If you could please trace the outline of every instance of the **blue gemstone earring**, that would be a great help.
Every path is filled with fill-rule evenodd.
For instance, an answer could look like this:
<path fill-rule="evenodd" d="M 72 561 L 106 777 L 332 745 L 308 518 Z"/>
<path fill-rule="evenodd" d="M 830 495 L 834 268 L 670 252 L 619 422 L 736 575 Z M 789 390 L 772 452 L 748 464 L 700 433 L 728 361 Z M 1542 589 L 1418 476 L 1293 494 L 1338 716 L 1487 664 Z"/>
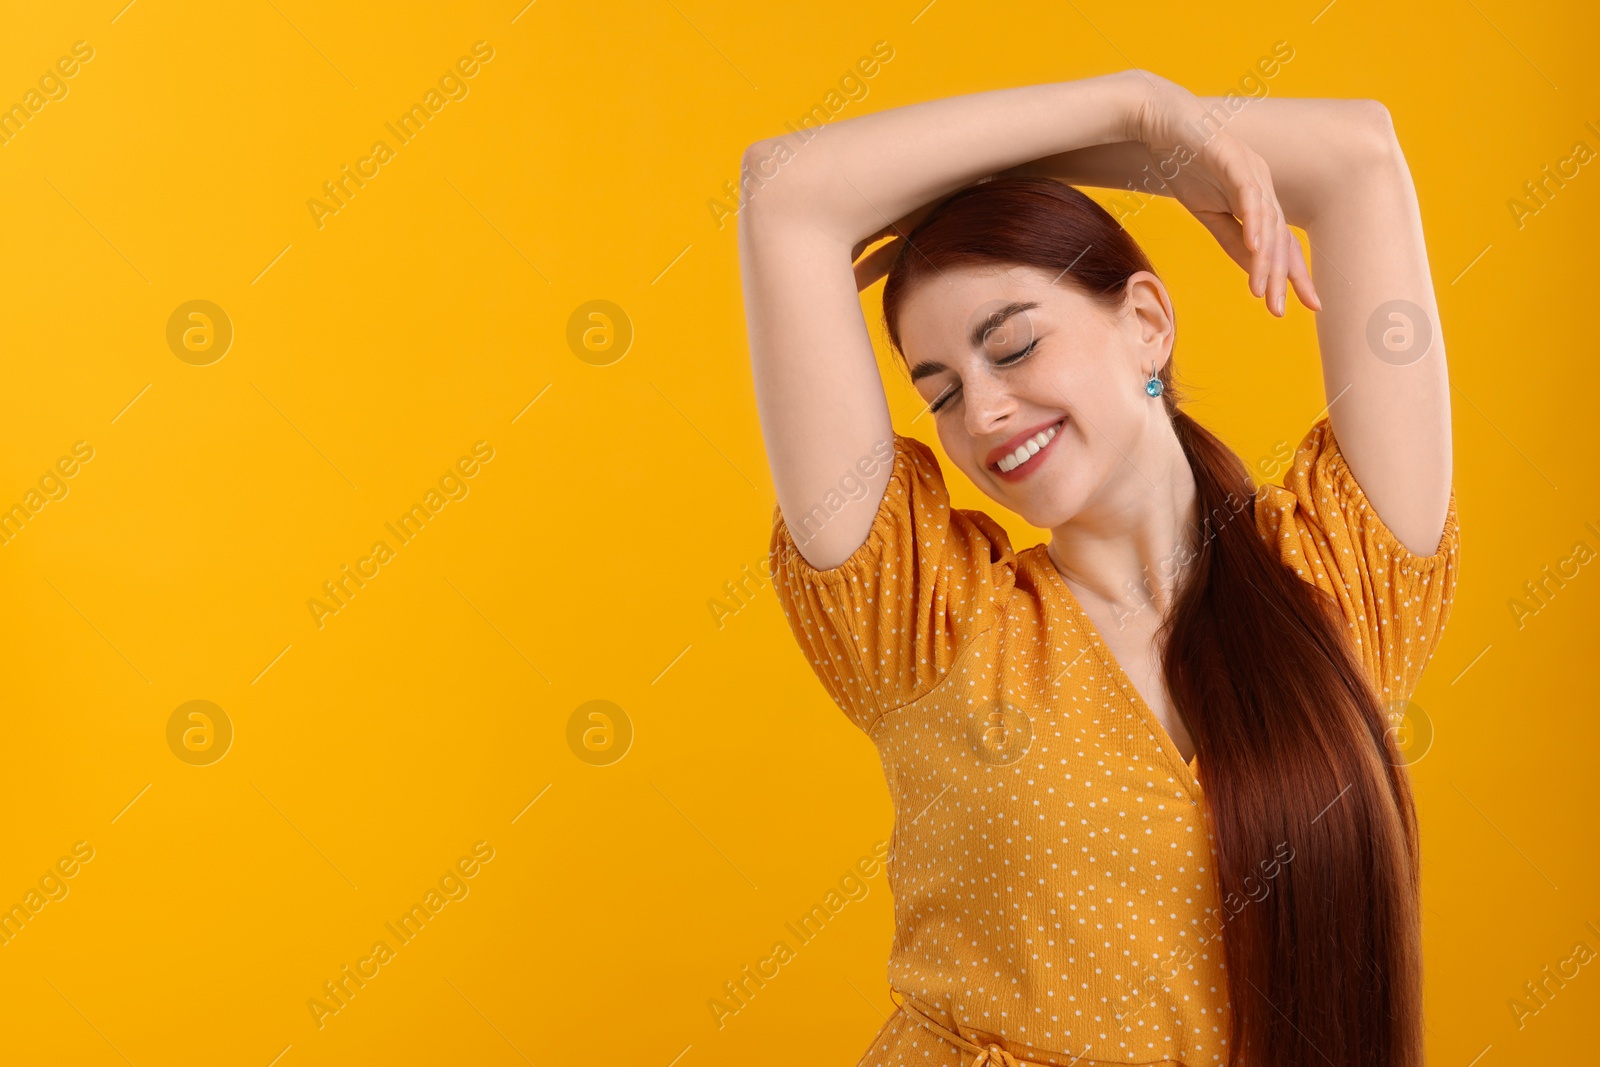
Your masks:
<path fill-rule="evenodd" d="M 1163 384 L 1153 371 L 1151 376 L 1145 384 L 1145 390 L 1150 397 L 1159 397 L 1163 390 Z"/>

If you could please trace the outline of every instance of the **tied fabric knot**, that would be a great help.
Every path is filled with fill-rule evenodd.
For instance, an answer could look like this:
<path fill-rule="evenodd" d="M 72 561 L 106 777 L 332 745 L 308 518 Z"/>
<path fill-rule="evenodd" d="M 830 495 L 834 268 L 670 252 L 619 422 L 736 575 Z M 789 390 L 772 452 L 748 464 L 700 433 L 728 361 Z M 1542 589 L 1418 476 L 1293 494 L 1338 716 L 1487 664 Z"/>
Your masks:
<path fill-rule="evenodd" d="M 1028 1061 L 1020 1060 L 996 1042 L 990 1041 L 986 1046 L 976 1044 L 938 1022 L 912 998 L 891 987 L 891 998 L 897 1005 L 930 1030 L 946 1040 L 977 1055 L 969 1067 L 1036 1067 Z"/>

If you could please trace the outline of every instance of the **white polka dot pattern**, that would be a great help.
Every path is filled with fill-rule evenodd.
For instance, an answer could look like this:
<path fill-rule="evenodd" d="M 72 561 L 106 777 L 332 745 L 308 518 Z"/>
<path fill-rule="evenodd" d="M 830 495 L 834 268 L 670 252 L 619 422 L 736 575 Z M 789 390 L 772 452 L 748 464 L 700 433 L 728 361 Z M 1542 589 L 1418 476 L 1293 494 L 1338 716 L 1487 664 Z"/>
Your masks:
<path fill-rule="evenodd" d="M 1400 542 L 1374 511 L 1338 448 L 1329 418 L 1319 418 L 1301 443 L 1281 486 L 1263 486 L 1256 507 L 1258 533 L 1277 542 L 1281 559 L 1305 579 L 1334 596 L 1349 627 L 1352 640 L 1383 704 L 1410 699 L 1444 629 L 1453 603 L 1458 574 L 1459 534 L 1455 489 L 1451 489 L 1444 528 L 1438 548 L 1432 556 L 1416 556 Z"/>
<path fill-rule="evenodd" d="M 1014 554 L 1004 527 L 982 512 L 952 509 L 938 464 L 927 445 L 897 434 L 893 474 L 866 542 L 841 566 L 822 572 L 806 564 L 776 508 L 772 541 L 780 601 L 798 642 L 828 693 L 878 748 L 896 812 L 888 869 L 896 917 L 887 979 L 899 994 L 971 1041 L 997 1040 L 1017 1058 L 1041 1063 L 1219 1065 L 1226 1062 L 1229 1015 L 1211 833 L 1196 770 L 1181 757 L 1039 545 Z M 1447 539 L 1434 563 L 1412 560 L 1372 511 L 1316 426 L 1303 441 L 1285 488 L 1271 486 L 1257 502 L 1257 530 L 1294 550 L 1309 581 L 1355 585 L 1340 599 L 1358 630 L 1367 618 L 1396 620 L 1364 636 L 1398 690 L 1415 681 L 1447 614 L 1455 554 L 1454 497 Z M 972 1056 L 897 1008 L 860 1064 L 965 1064 Z M 975 743 L 1001 706 L 1025 723 L 1025 744 L 999 761 Z"/>

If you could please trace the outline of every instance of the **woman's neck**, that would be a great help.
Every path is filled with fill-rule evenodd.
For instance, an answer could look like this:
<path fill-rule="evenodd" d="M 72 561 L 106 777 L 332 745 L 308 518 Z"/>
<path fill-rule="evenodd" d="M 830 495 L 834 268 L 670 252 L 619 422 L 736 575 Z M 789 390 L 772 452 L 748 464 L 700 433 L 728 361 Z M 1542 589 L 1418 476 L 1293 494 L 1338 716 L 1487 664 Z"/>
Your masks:
<path fill-rule="evenodd" d="M 1145 436 L 1124 467 L 1125 476 L 1103 487 L 1102 493 L 1068 522 L 1054 528 L 1047 551 L 1052 562 L 1076 591 L 1084 591 L 1124 613 L 1153 609 L 1164 619 L 1187 566 L 1194 562 L 1199 548 L 1199 493 L 1190 463 L 1169 421 L 1164 419 Z"/>

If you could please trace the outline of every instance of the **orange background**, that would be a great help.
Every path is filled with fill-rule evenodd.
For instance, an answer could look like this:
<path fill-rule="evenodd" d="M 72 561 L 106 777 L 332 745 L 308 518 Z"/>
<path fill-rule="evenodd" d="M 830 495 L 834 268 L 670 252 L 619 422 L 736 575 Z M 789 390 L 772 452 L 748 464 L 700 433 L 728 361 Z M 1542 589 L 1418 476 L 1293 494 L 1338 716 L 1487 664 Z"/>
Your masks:
<path fill-rule="evenodd" d="M 0 148 L 4 202 L 0 506 L 39 504 L 0 551 L 6 708 L 0 906 L 55 892 L 0 949 L 0 1059 L 22 1063 L 621 1063 L 658 1065 L 855 1063 L 890 1008 L 884 977 L 893 913 L 882 871 L 722 1026 L 707 1005 L 889 835 L 891 808 L 873 748 L 825 698 L 759 576 L 773 504 L 749 378 L 734 226 L 715 210 L 748 142 L 784 131 L 881 40 L 894 51 L 839 118 L 942 96 L 1146 66 L 1204 96 L 1225 94 L 1283 39 L 1295 54 L 1267 84 L 1273 96 L 1374 97 L 1390 107 L 1419 190 L 1452 368 L 1463 574 L 1447 636 L 1416 696 L 1436 736 L 1414 769 L 1424 828 L 1430 1057 L 1439 1064 L 1540 1064 L 1587 1051 L 1600 985 L 1590 964 L 1519 1026 L 1508 1003 L 1600 927 L 1593 660 L 1600 577 L 1588 563 L 1520 624 L 1509 603 L 1583 542 L 1600 551 L 1590 412 L 1592 269 L 1600 179 L 1588 164 L 1520 226 L 1508 203 L 1581 142 L 1600 151 L 1593 15 L 1575 3 L 1529 12 L 1511 3 L 1229 5 L 838 3 L 777 8 L 728 3 L 207 4 L 112 0 L 17 8 L 0 38 L 0 103 L 21 102 L 80 40 L 93 50 Z M 1210 236 L 1169 200 L 1128 219 L 1174 294 L 1182 328 L 1177 360 L 1199 415 L 1251 462 L 1299 439 L 1323 405 L 1311 314 L 1272 319 Z M 491 51 L 406 144 L 386 130 L 481 41 Z M 383 139 L 394 151 L 334 213 L 306 206 Z M 898 427 L 933 440 L 914 393 L 884 358 Z M 350 565 L 370 578 L 320 623 L 307 604 Z M 349 965 L 372 975 L 335 1013 L 307 1007 Z M 438 509 L 408 544 L 386 529 L 433 489 Z M 431 892 L 439 912 L 406 944 L 387 930 Z M 209 324 L 169 319 L 193 299 L 216 305 Z M 952 477 L 958 506 L 985 507 L 975 488 Z M 608 324 L 573 314 L 600 299 L 614 305 Z M 209 701 L 208 720 L 172 719 L 190 701 Z M 79 441 L 93 458 L 53 478 Z M 481 441 L 493 458 L 450 476 Z M 1044 537 L 1006 515 L 1020 547 Z"/>

